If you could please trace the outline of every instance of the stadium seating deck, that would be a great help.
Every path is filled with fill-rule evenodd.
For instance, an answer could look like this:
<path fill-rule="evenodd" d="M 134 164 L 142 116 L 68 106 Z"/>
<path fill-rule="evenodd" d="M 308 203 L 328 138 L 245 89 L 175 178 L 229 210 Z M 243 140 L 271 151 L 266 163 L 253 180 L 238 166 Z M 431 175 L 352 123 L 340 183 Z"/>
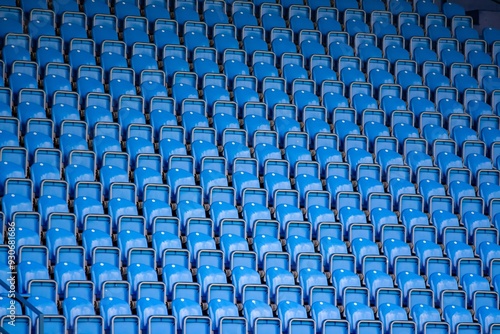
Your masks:
<path fill-rule="evenodd" d="M 8 279 L 14 270 L 19 300 L 11 304 L 9 291 L 0 285 L 0 327 L 10 333 L 40 333 L 41 318 L 46 333 L 205 333 L 482 334 L 500 334 L 500 30 L 489 27 L 479 32 L 463 7 L 450 0 L 439 6 L 431 0 L 51 0 L 0 0 L 0 187 L 1 211 L 0 280 L 9 286 Z M 17 326 L 9 325 L 12 304 Z M 11 248 L 15 254 L 15 271 L 10 265 Z"/>

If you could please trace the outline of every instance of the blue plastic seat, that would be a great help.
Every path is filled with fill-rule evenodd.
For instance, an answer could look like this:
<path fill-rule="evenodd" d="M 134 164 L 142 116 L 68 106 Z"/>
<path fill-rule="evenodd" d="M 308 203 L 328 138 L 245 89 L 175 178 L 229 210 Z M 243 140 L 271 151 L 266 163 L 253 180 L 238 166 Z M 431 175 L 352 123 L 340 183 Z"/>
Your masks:
<path fill-rule="evenodd" d="M 427 208 L 429 207 L 433 196 L 446 196 L 446 192 L 444 186 L 439 182 L 432 180 L 426 179 L 419 182 L 419 193 L 423 196 L 424 200 L 424 202 Z"/>
<path fill-rule="evenodd" d="M 283 333 L 287 333 L 291 332 L 292 325 L 291 321 L 297 319 L 307 319 L 307 314 L 305 308 L 300 304 L 294 301 L 285 300 L 279 303 L 277 312 L 282 324 L 281 328 Z"/>
<path fill-rule="evenodd" d="M 226 324 L 225 318 L 229 317 L 233 319 L 239 315 L 237 307 L 231 302 L 226 300 L 218 299 L 212 299 L 208 305 L 208 313 L 212 321 L 212 329 L 215 331 L 224 332 L 224 330 L 230 329 L 236 333 L 240 332 L 239 330 L 244 328 L 237 328 L 237 326 L 234 322 L 232 325 Z"/>
<path fill-rule="evenodd" d="M 271 49 L 276 55 L 276 57 L 281 58 L 284 53 L 296 53 L 297 51 L 297 47 L 291 40 L 281 37 L 277 37 L 272 40 L 271 45 Z"/>
<path fill-rule="evenodd" d="M 54 11 L 58 17 L 63 15 L 64 12 L 77 12 L 79 11 L 78 4 L 76 1 L 71 1 L 57 0 L 59 1 L 55 1 L 53 7 Z"/>
<path fill-rule="evenodd" d="M 405 141 L 408 139 L 413 138 L 419 138 L 419 134 L 417 129 L 411 125 L 409 124 L 402 123 L 398 123 L 394 125 L 393 126 L 393 136 L 397 138 L 399 143 L 399 148 L 401 152 L 404 152 L 405 145 Z"/>
<path fill-rule="evenodd" d="M 42 16 L 37 16 L 38 18 L 30 20 L 28 24 L 28 32 L 33 42 L 34 41 L 38 41 L 39 37 L 44 36 L 55 36 L 54 17 L 50 19 L 46 19 Z"/>
<path fill-rule="evenodd" d="M 410 86 L 418 86 L 422 85 L 423 82 L 421 76 L 414 72 L 406 70 L 402 70 L 397 73 L 397 82 L 400 86 L 401 84 L 402 89 L 406 91 Z M 400 59 L 398 55 L 396 59 Z"/>
<path fill-rule="evenodd" d="M 153 330 L 155 325 L 151 322 L 154 318 L 165 319 L 164 317 L 168 316 L 168 312 L 164 302 L 154 298 L 146 297 L 142 297 L 137 302 L 137 311 L 139 318 L 141 322 L 140 327 L 144 330 Z M 167 327 L 172 329 L 173 323 L 171 326 Z M 160 325 L 159 329 L 160 328 L 165 327 Z"/>
<path fill-rule="evenodd" d="M 389 303 L 382 303 L 378 308 L 378 318 L 382 320 L 383 327 L 386 333 L 392 330 L 396 330 L 397 326 L 403 322 L 403 323 L 408 321 L 408 316 L 405 310 L 401 306 Z"/>
<path fill-rule="evenodd" d="M 361 148 L 355 147 L 351 147 L 347 152 L 347 161 L 350 166 L 351 173 L 352 177 L 357 177 L 358 167 L 361 164 L 370 164 L 374 163 L 372 155 L 366 150 Z"/>
<path fill-rule="evenodd" d="M 210 320 L 202 317 L 202 312 L 201 307 L 198 302 L 189 299 L 181 298 L 176 298 L 172 304 L 172 313 L 176 320 L 177 318 L 177 330 L 183 333 L 188 333 L 193 330 L 200 333 L 210 333 L 211 330 L 210 325 Z"/>
<path fill-rule="evenodd" d="M 447 48 L 442 50 L 440 56 L 440 60 L 448 67 L 454 63 L 460 62 L 464 62 L 465 58 L 463 54 L 456 50 L 450 49 L 451 48 Z"/>
<path fill-rule="evenodd" d="M 156 282 L 158 277 L 154 269 L 148 265 L 139 263 L 133 263 L 128 265 L 127 277 L 127 281 L 130 283 L 131 291 L 130 291 L 132 299 L 137 300 L 140 286 L 141 282 Z M 135 247 L 142 247 L 138 245 L 137 245 Z M 125 248 L 124 251 L 128 251 Z M 126 230 L 122 232 L 127 232 Z M 147 246 L 142 246 L 143 247 Z"/>
<path fill-rule="evenodd" d="M 29 50 L 21 45 L 12 44 L 8 44 L 3 47 L 2 57 L 6 67 L 9 72 L 13 65 L 14 61 L 29 61 L 32 59 L 29 55 Z"/>
<path fill-rule="evenodd" d="M 385 208 L 377 207 L 379 208 L 373 208 L 370 212 L 370 219 L 375 228 L 375 240 L 379 240 L 384 241 L 392 237 L 390 234 L 387 234 L 389 230 L 394 226 L 391 225 L 397 225 L 398 221 L 396 216 L 393 211 Z"/>
<path fill-rule="evenodd" d="M 248 87 L 243 86 L 234 87 L 233 93 L 234 95 L 234 100 L 237 104 L 240 111 L 244 109 L 245 104 L 248 102 L 259 102 L 260 100 L 258 93 L 255 90 Z M 246 117 L 255 117 L 258 115 L 249 115 Z M 230 62 L 229 60 L 225 63 Z M 228 69 L 228 67 L 224 68 Z M 245 124 L 247 123 L 245 120 Z"/>
<path fill-rule="evenodd" d="M 345 243 L 340 239 L 334 237 L 326 236 L 321 238 L 319 246 L 320 252 L 323 257 L 323 263 L 325 271 L 329 271 L 332 269 L 331 265 L 333 265 L 332 260 L 332 255 L 339 254 L 348 254 L 347 247 Z"/>
<path fill-rule="evenodd" d="M 264 177 L 264 187 L 268 193 L 268 199 L 272 205 L 274 201 L 276 195 L 276 191 L 283 190 L 291 190 L 291 184 L 287 176 L 275 173 L 267 173 Z"/>
<path fill-rule="evenodd" d="M 23 261 L 18 264 L 18 274 L 19 284 L 18 291 L 21 293 L 25 293 L 28 291 L 29 281 L 36 279 L 50 279 L 46 265 L 37 262 L 27 261 Z"/>
<path fill-rule="evenodd" d="M 458 285 L 456 280 L 450 275 L 446 273 L 438 272 L 433 272 L 428 279 L 430 287 L 434 293 L 434 300 L 436 305 L 444 309 L 446 305 L 445 302 L 444 294 L 446 290 L 458 290 Z"/>
<path fill-rule="evenodd" d="M 382 167 L 383 177 L 388 178 L 388 174 L 390 166 L 400 166 L 404 165 L 403 155 L 399 154 L 398 152 L 386 149 L 382 149 L 377 152 L 376 162 Z"/>
<path fill-rule="evenodd" d="M 122 280 L 122 277 L 119 268 L 114 265 L 110 263 L 104 262 L 100 262 L 98 263 L 94 263 L 91 268 L 91 278 L 93 283 L 94 283 L 96 295 L 99 299 L 102 295 L 103 291 L 104 283 L 108 281 L 117 281 Z M 111 240 L 108 234 L 109 242 L 109 246 L 104 246 L 104 244 L 100 244 L 99 246 L 107 247 L 111 246 Z M 89 234 L 84 232 L 84 236 Z"/>
<path fill-rule="evenodd" d="M 317 29 L 323 34 L 321 35 L 327 36 L 329 32 L 338 32 L 342 31 L 342 28 L 340 22 L 335 18 L 324 16 L 317 19 Z"/>
<path fill-rule="evenodd" d="M 193 277 L 190 271 L 185 267 L 181 265 L 173 264 L 168 264 L 163 267 L 162 276 L 162 280 L 164 284 L 165 282 L 166 288 L 166 295 L 168 300 L 172 300 L 175 284 L 180 283 L 192 283 Z"/>
<path fill-rule="evenodd" d="M 354 18 L 350 19 L 348 19 L 345 23 L 346 31 L 347 33 L 348 31 L 349 35 L 354 35 L 357 33 L 370 33 L 370 29 L 366 23 Z"/>
<path fill-rule="evenodd" d="M 180 240 L 178 236 L 178 232 L 174 231 L 169 232 L 157 229 L 153 234 L 152 240 L 153 248 L 156 253 L 156 260 L 158 265 L 162 264 L 165 256 L 165 250 L 170 249 L 181 249 L 181 244 Z M 167 216 L 157 216 L 159 220 L 153 220 L 153 226 L 146 226 L 151 229 L 157 228 L 157 223 Z M 153 200 L 148 200 L 148 202 L 155 201 Z M 163 207 L 159 210 L 165 210 Z M 177 225 L 174 229 L 178 229 Z M 169 208 L 167 205 L 167 211 Z M 161 202 L 157 201 L 156 203 Z"/>
<path fill-rule="evenodd" d="M 37 118 L 41 119 L 46 118 L 46 113 L 42 105 L 41 105 L 27 101 L 25 101 L 18 104 L 18 116 L 20 123 L 22 132 L 26 133 L 28 121 L 33 118 Z"/>
<path fill-rule="evenodd" d="M 479 319 L 478 320 L 485 332 L 486 333 L 491 333 L 494 331 L 494 327 L 497 327 L 497 325 L 500 321 L 500 313 L 498 309 L 492 307 L 486 306 L 481 306 L 477 311 L 477 315 L 475 316 Z"/>
<path fill-rule="evenodd" d="M 210 216 L 214 222 L 214 233 L 219 236 L 220 228 L 224 219 L 237 219 L 239 218 L 238 214 L 238 210 L 231 204 L 226 202 L 218 201 L 213 201 L 210 206 Z"/>
<path fill-rule="evenodd" d="M 248 331 L 252 332 L 256 331 L 259 325 L 259 321 L 262 318 L 272 318 L 273 316 L 272 310 L 270 306 L 265 302 L 259 300 L 251 299 L 246 301 L 243 305 L 243 316 L 247 319 L 248 325 Z"/>
<path fill-rule="evenodd" d="M 286 103 L 284 104 L 290 103 L 290 101 L 288 95 L 282 90 L 277 89 L 273 88 L 269 88 L 265 90 L 264 95 L 264 101 L 268 106 L 270 112 L 271 112 L 276 104 L 277 104 Z"/>
<path fill-rule="evenodd" d="M 151 168 L 147 167 L 140 167 L 135 169 L 134 174 L 134 182 L 136 185 L 138 191 L 137 194 L 140 201 L 146 202 L 145 197 L 145 187 L 150 184 L 162 184 L 162 175 L 157 171 Z"/>
<path fill-rule="evenodd" d="M 338 4 L 337 5 L 338 10 L 342 13 L 347 9 L 358 9 L 358 5 L 357 1 L 349 0 L 346 1 Z"/>
<path fill-rule="evenodd" d="M 410 293 L 412 289 L 425 289 L 426 285 L 424 279 L 418 274 L 413 272 L 403 271 L 398 274 L 396 279 L 397 279 L 398 288 L 399 287 L 403 293 L 403 305 L 408 305 L 408 298 Z"/>
<path fill-rule="evenodd" d="M 189 54 L 193 54 L 195 48 L 200 47 L 209 47 L 210 45 L 209 41 L 205 34 L 200 33 L 202 32 L 188 31 L 184 36 L 184 44 L 187 48 Z"/>
<path fill-rule="evenodd" d="M 128 144 L 130 126 L 134 125 L 145 124 L 146 122 L 145 117 L 143 113 L 137 109 L 128 107 L 124 107 L 118 110 L 118 123 L 122 131 L 122 138 L 126 139 Z"/>
<path fill-rule="evenodd" d="M 174 13 L 175 18 L 179 25 L 182 26 L 188 21 L 199 21 L 199 16 L 197 12 L 192 8 L 185 6 L 179 6 L 175 8 Z"/>
<path fill-rule="evenodd" d="M 91 19 L 97 14 L 110 14 L 110 10 L 107 3 L 99 1 L 100 0 L 90 0 L 92 1 L 87 1 L 84 5 L 84 11 L 88 18 Z"/>
<path fill-rule="evenodd" d="M 398 60 L 410 60 L 410 56 L 409 52 L 400 46 L 394 45 L 388 45 L 385 50 L 385 54 L 386 58 L 390 61 L 391 64 L 393 64 Z M 398 82 L 400 81 L 399 78 L 399 72 L 398 75 Z M 407 77 L 410 74 L 406 74 Z M 412 73 L 414 72 L 410 72 L 408 73 Z"/>
<path fill-rule="evenodd" d="M 93 306 L 91 302 L 85 299 L 80 297 L 73 296 L 68 298 L 64 299 L 63 306 L 63 314 L 67 320 L 67 325 L 68 329 L 74 329 L 76 324 L 78 316 L 95 316 L 95 311 Z"/>
<path fill-rule="evenodd" d="M 372 309 L 368 305 L 357 302 L 352 302 L 348 304 L 347 303 L 345 312 L 346 318 L 353 328 L 356 328 L 357 331 L 363 330 L 364 326 L 373 327 L 374 333 L 382 333 L 382 324 L 373 322 L 375 319 Z M 370 325 L 371 322 L 374 325 Z"/>
<path fill-rule="evenodd" d="M 332 57 L 335 62 L 337 62 L 341 56 L 354 56 L 354 50 L 351 46 L 346 43 L 339 41 L 334 41 L 329 44 L 328 49 L 328 54 Z"/>
<path fill-rule="evenodd" d="M 236 192 L 236 198 L 238 203 L 242 202 L 244 192 L 246 188 L 259 188 L 260 184 L 258 180 L 256 175 L 246 172 L 242 171 L 238 171 L 233 173 L 233 186 Z"/>
<path fill-rule="evenodd" d="M 374 0 L 372 1 L 364 1 L 362 4 L 362 9 L 363 9 L 369 14 L 370 14 L 374 11 L 385 11 L 385 6 L 383 2 L 382 1 Z"/>
<path fill-rule="evenodd" d="M 486 52 L 477 50 L 471 50 L 467 55 L 467 61 L 472 65 L 474 69 L 478 68 L 478 66 L 483 65 L 488 65 L 492 64 L 492 59 Z"/>
<path fill-rule="evenodd" d="M 167 178 L 167 183 L 170 187 L 171 191 L 171 199 L 174 203 L 177 199 L 177 193 L 178 195 L 179 186 L 194 186 L 195 184 L 193 173 L 183 169 L 175 168 L 167 171 L 166 180 Z"/>
<path fill-rule="evenodd" d="M 5 16 L 0 18 L 0 19 L 2 23 L 2 28 L 0 31 L 0 37 L 4 38 L 8 33 L 15 33 L 22 34 L 23 32 L 23 28 L 22 24 L 17 18 L 13 17 L 5 17 Z M 10 27 L 8 28 L 3 28 L 5 27 Z"/>
<path fill-rule="evenodd" d="M 378 248 L 374 242 L 368 239 L 364 238 L 354 238 L 351 242 L 351 246 L 352 252 L 356 259 L 356 265 L 357 271 L 365 273 L 369 270 L 371 270 L 370 263 L 370 256 L 378 256 L 379 254 Z"/>
<path fill-rule="evenodd" d="M 56 305 L 54 301 L 42 296 L 32 296 L 27 299 L 35 308 L 41 312 L 46 316 L 50 317 L 52 315 L 59 315 L 58 310 Z M 38 321 L 38 315 L 31 310 L 27 308 L 26 313 L 30 318 L 34 326 Z"/>
<path fill-rule="evenodd" d="M 326 183 L 326 189 L 332 196 L 332 204 L 336 203 L 337 196 L 339 192 L 352 192 L 353 190 L 353 186 L 350 180 L 340 176 L 334 175 L 332 175 L 327 178 Z"/>
<path fill-rule="evenodd" d="M 335 108 L 348 108 L 349 104 L 347 100 L 343 95 L 332 92 L 328 92 L 323 95 L 323 105 L 328 111 L 329 119 L 333 119 L 333 120 L 335 124 L 337 123 L 335 118 L 334 117 Z M 359 134 L 359 130 L 358 128 L 358 132 Z M 342 120 L 345 121 L 347 120 Z"/>
<path fill-rule="evenodd" d="M 219 156 L 217 148 L 214 144 L 204 140 L 197 140 L 192 142 L 192 146 L 191 153 L 195 159 L 195 163 L 196 171 L 201 171 L 201 164 L 204 158 L 209 157 L 217 157 Z"/>
<path fill-rule="evenodd" d="M 64 63 L 64 59 L 62 51 L 62 44 L 61 42 L 60 49 L 56 49 L 52 47 L 47 46 L 39 47 L 37 50 L 36 58 L 39 66 L 42 70 L 44 74 L 45 73 L 45 69 L 47 64 L 51 62 L 54 63 Z M 47 44 L 50 43 L 49 41 Z"/>
<path fill-rule="evenodd" d="M 154 42 L 158 50 L 163 50 L 166 45 L 179 45 L 180 43 L 179 37 L 177 34 L 176 29 L 169 29 L 166 27 L 159 28 L 159 27 L 154 30 Z M 167 10 L 159 6 L 154 5 L 156 4 L 152 4 L 147 6 L 145 10 L 146 16 L 151 23 L 150 17 L 149 19 L 148 16 L 161 16 L 158 18 L 167 17 L 169 15 L 162 15 L 159 11 Z"/>
<path fill-rule="evenodd" d="M 99 307 L 101 316 L 103 316 L 104 320 L 104 328 L 111 328 L 112 322 L 113 317 L 118 316 L 124 316 L 132 314 L 128 303 L 118 298 L 108 297 L 101 299 Z"/>
<path fill-rule="evenodd" d="M 375 68 L 369 72 L 369 82 L 372 83 L 373 87 L 376 91 L 378 91 L 381 85 L 384 84 L 394 84 L 394 77 L 387 71 L 379 68 Z M 371 58 L 371 56 L 366 59 Z"/>
<path fill-rule="evenodd" d="M 220 269 L 209 265 L 205 265 L 198 268 L 197 275 L 196 274 L 197 280 L 201 287 L 202 300 L 207 300 L 208 295 L 209 293 L 209 289 L 211 289 L 211 285 L 216 284 L 226 284 L 227 282 L 226 276 L 224 272 Z"/>
<path fill-rule="evenodd" d="M 490 228 L 491 224 L 490 219 L 485 215 L 479 212 L 472 211 L 468 211 L 463 214 L 462 221 L 467 230 L 468 238 L 470 242 L 475 244 L 477 242 L 475 234 L 477 228 Z"/>
<path fill-rule="evenodd" d="M 263 27 L 269 36 L 273 28 L 286 28 L 286 22 L 283 17 L 280 16 L 275 13 L 269 12 L 261 16 L 262 27 Z"/>
<path fill-rule="evenodd" d="M 458 241 L 454 240 L 447 243 L 446 246 L 446 252 L 452 261 L 453 266 L 452 271 L 458 275 L 463 276 L 466 272 L 460 272 L 459 268 L 460 264 L 459 262 L 461 258 L 474 258 L 474 253 L 471 247 L 463 242 Z M 461 283 L 462 278 L 463 277 L 459 277 Z"/>
<path fill-rule="evenodd" d="M 390 290 L 394 288 L 394 283 L 392 278 L 386 273 L 382 271 L 372 270 L 366 272 L 365 281 L 366 285 L 370 292 L 370 304 L 375 305 L 379 305 L 380 301 L 384 296 L 387 298 L 389 297 L 384 294 L 390 294 Z M 379 303 L 376 302 L 379 301 Z"/>
<path fill-rule="evenodd" d="M 104 155 L 107 152 L 121 152 L 121 147 L 120 142 L 116 139 L 106 135 L 100 135 L 95 137 L 94 138 L 94 143 L 93 148 L 96 155 L 96 162 L 98 167 L 102 167 Z M 108 113 L 107 111 L 104 112 Z"/>
<path fill-rule="evenodd" d="M 443 316 L 445 320 L 450 326 L 452 333 L 457 333 L 459 330 L 459 326 L 468 324 L 473 323 L 472 315 L 467 309 L 461 306 L 449 305 L 444 309 Z"/>
<path fill-rule="evenodd" d="M 452 3 L 451 2 L 447 2 L 442 5 L 442 9 L 443 13 L 447 18 L 447 19 L 451 19 L 455 16 L 464 16 L 466 15 L 465 10 L 460 4 Z"/>
<path fill-rule="evenodd" d="M 314 253 L 314 247 L 311 241 L 304 237 L 297 235 L 291 235 L 283 233 L 283 234 L 288 236 L 287 241 L 286 249 L 292 259 L 291 264 L 292 270 L 300 271 L 301 269 L 299 265 L 300 263 L 300 255 L 303 253 Z M 293 216 L 289 218 L 293 218 Z"/>
<path fill-rule="evenodd" d="M 246 158 L 250 158 L 251 156 L 250 150 L 246 144 L 231 141 L 224 144 L 224 156 L 226 159 L 228 170 L 229 173 L 233 173 L 233 165 L 237 159 L 242 158 L 242 159 Z"/>
<path fill-rule="evenodd" d="M 94 171 L 83 165 L 72 164 L 66 166 L 65 171 L 65 179 L 69 185 L 69 192 L 70 196 L 74 197 L 75 193 L 76 185 L 79 181 L 95 181 Z"/>
<path fill-rule="evenodd" d="M 440 169 L 443 176 L 446 177 L 450 168 L 461 168 L 463 167 L 463 163 L 461 158 L 456 155 L 452 153 L 446 152 L 442 152 L 437 155 L 436 160 L 436 164 Z"/>
<path fill-rule="evenodd" d="M 475 191 L 473 187 L 469 184 L 456 180 L 457 181 L 452 181 L 449 185 L 448 194 L 454 198 L 455 208 L 457 210 L 461 209 L 460 208 L 461 203 L 460 202 L 462 198 L 466 196 L 471 197 L 475 197 Z"/>
<path fill-rule="evenodd" d="M 478 252 L 481 259 L 483 261 L 485 274 L 489 274 L 495 276 L 494 272 L 496 259 L 498 257 L 498 253 L 500 249 L 497 247 L 498 245 L 489 241 L 483 241 L 479 246 Z"/>
<path fill-rule="evenodd" d="M 470 169 L 471 172 L 473 177 L 473 181 L 479 182 L 479 173 L 483 170 L 489 170 L 493 169 L 493 165 L 490 159 L 482 155 L 476 153 L 472 153 L 466 156 L 465 163 L 466 167 Z"/>
<path fill-rule="evenodd" d="M 257 37 L 259 36 L 247 35 L 249 36 L 244 37 L 242 43 L 243 41 L 243 48 L 249 55 L 254 53 L 256 51 L 268 51 L 267 43 L 261 38 Z"/>
<path fill-rule="evenodd" d="M 390 116 L 394 111 L 399 110 L 407 110 L 407 106 L 405 101 L 398 97 L 390 95 L 383 96 L 380 102 L 380 107 Z"/>
<path fill-rule="evenodd" d="M 384 253 L 387 257 L 389 264 L 389 272 L 393 272 L 397 274 L 395 266 L 396 266 L 397 258 L 399 256 L 405 257 L 406 256 L 410 256 L 411 252 L 410 248 L 407 243 L 401 240 L 397 239 L 385 239 L 383 246 Z"/>
<path fill-rule="evenodd" d="M 447 27 L 440 25 L 436 24 L 432 24 L 427 27 L 427 36 L 430 37 L 433 42 L 437 42 L 438 39 L 443 38 L 451 38 L 451 32 Z"/>
<path fill-rule="evenodd" d="M 432 327 L 433 325 L 437 327 L 436 325 L 440 325 L 441 319 L 438 309 L 435 308 L 429 305 L 419 304 L 413 306 L 411 310 L 411 315 L 417 326 L 418 333 L 421 334 L 426 332 L 427 326 Z M 449 334 L 449 327 L 443 324 L 445 329 L 444 332 Z"/>
<path fill-rule="evenodd" d="M 58 293 L 60 297 L 64 296 L 67 291 L 67 282 L 72 281 L 86 281 L 86 276 L 83 267 L 79 264 L 71 262 L 58 262 L 54 268 L 54 277 L 58 285 Z"/>
<path fill-rule="evenodd" d="M 363 111 L 367 109 L 377 109 L 378 105 L 377 101 L 372 97 L 368 95 L 362 93 L 358 93 L 353 96 L 351 102 L 351 106 L 356 110 L 358 119 L 362 118 Z"/>
<path fill-rule="evenodd" d="M 118 33 L 116 30 L 116 23 L 115 26 L 111 26 L 102 24 L 98 24 L 93 26 L 91 31 L 92 33 L 93 40 L 95 41 L 97 45 L 102 45 L 102 42 L 107 41 L 118 41 Z"/>
<path fill-rule="evenodd" d="M 204 209 L 202 205 L 194 201 L 185 200 L 178 203 L 178 211 L 179 209 L 178 217 L 180 221 L 180 226 L 181 234 L 186 235 L 188 234 L 188 223 L 190 218 L 205 218 L 205 213 Z M 193 260 L 195 259 L 196 253 L 191 255 L 193 256 Z"/>
<path fill-rule="evenodd" d="M 38 86 L 36 82 L 37 81 L 36 77 L 31 76 L 30 74 L 19 72 L 13 72 L 9 77 L 9 84 L 15 97 L 17 98 L 19 94 L 22 89 L 34 89 L 38 88 Z"/>
<path fill-rule="evenodd" d="M 234 266 L 233 259 L 233 252 L 236 252 L 235 255 L 240 252 L 248 252 L 249 249 L 247 241 L 241 236 L 229 233 L 225 233 L 225 234 L 221 236 L 221 249 L 224 253 L 224 257 L 225 265 L 230 268 Z M 229 216 L 227 219 L 231 219 Z"/>
<path fill-rule="evenodd" d="M 159 150 L 160 154 L 163 159 L 163 165 L 165 170 L 167 170 L 170 157 L 176 155 L 183 156 L 187 155 L 186 146 L 181 142 L 177 140 L 169 138 L 165 138 L 160 141 Z"/>
<path fill-rule="evenodd" d="M 199 113 L 191 111 L 188 112 L 183 113 L 182 122 L 181 126 L 182 125 L 185 129 L 186 136 L 186 140 L 191 140 L 191 133 L 194 127 L 208 127 L 208 122 L 207 118 L 203 115 Z M 175 95 L 174 98 L 175 100 Z"/>
<path fill-rule="evenodd" d="M 48 195 L 44 195 L 39 198 L 38 203 L 38 211 L 41 215 L 42 225 L 45 229 L 47 227 L 51 212 L 52 213 L 70 213 L 65 199 L 55 196 Z"/>
<path fill-rule="evenodd" d="M 422 272 L 428 272 L 425 270 L 430 270 L 429 265 L 433 259 L 438 258 L 442 258 L 443 254 L 441 249 L 438 245 L 431 241 L 423 240 L 418 240 L 415 244 L 415 252 L 420 259 L 421 259 L 421 263 L 420 267 Z"/>
<path fill-rule="evenodd" d="M 212 187 L 228 187 L 227 179 L 225 175 L 217 171 L 209 169 L 206 169 L 200 172 L 200 183 L 204 190 L 205 201 L 211 202 L 210 197 Z"/>
<path fill-rule="evenodd" d="M 358 69 L 353 67 L 347 66 L 349 67 L 344 67 L 340 72 L 340 77 L 341 81 L 343 81 L 346 86 L 350 86 L 352 82 L 366 82 L 366 78 L 364 74 Z"/>
<path fill-rule="evenodd" d="M 422 66 L 426 61 L 438 61 L 438 57 L 435 51 L 425 47 L 419 46 L 421 47 L 416 47 L 413 52 L 413 60 L 415 60 L 416 61 L 418 66 Z"/>
<path fill-rule="evenodd" d="M 10 162 L 6 161 L 2 161 L 0 164 L 0 195 L 4 196 L 4 189 L 5 181 L 9 179 L 10 178 L 23 178 L 25 177 L 25 173 L 22 167 L 17 164 Z M 11 145 L 7 145 L 5 146 L 9 146 Z"/>
<path fill-rule="evenodd" d="M 131 167 L 133 170 L 136 166 L 137 156 L 141 154 L 154 154 L 155 152 L 153 143 L 149 140 L 141 137 L 134 136 L 128 138 L 126 142 L 126 150 L 129 155 Z"/>
<path fill-rule="evenodd" d="M 342 303 L 345 289 L 351 287 L 360 287 L 361 283 L 358 275 L 351 271 L 342 269 L 337 269 L 332 272 L 332 284 L 335 288 L 335 291 L 337 303 Z"/>
<path fill-rule="evenodd" d="M 231 280 L 235 288 L 236 296 L 236 301 L 244 301 L 243 298 L 247 292 L 247 288 L 248 289 L 252 288 L 250 286 L 260 285 L 261 283 L 260 277 L 257 271 L 254 270 L 254 269 L 242 266 L 238 266 L 232 269 Z"/>
<path fill-rule="evenodd" d="M 464 42 L 468 39 L 478 39 L 479 37 L 479 32 L 473 28 L 472 27 L 468 27 L 464 25 L 458 25 L 454 30 L 455 39 L 456 37 L 460 43 Z"/>
<path fill-rule="evenodd" d="M 382 183 L 378 180 L 371 177 L 361 177 L 358 181 L 358 190 L 361 195 L 362 200 L 362 204 L 364 208 L 368 208 L 369 199 L 371 194 L 376 193 L 384 193 L 384 187 Z"/>
<path fill-rule="evenodd" d="M 341 319 L 340 312 L 336 306 L 326 302 L 320 301 L 314 303 L 311 307 L 311 316 L 313 320 L 314 320 L 318 327 L 323 327 L 329 322 Z"/>
<path fill-rule="evenodd" d="M 292 273 L 286 269 L 278 267 L 267 268 L 266 275 L 266 283 L 269 287 L 270 291 L 270 297 L 271 301 L 276 302 L 277 292 L 285 288 L 281 286 L 294 285 L 294 278 Z"/>

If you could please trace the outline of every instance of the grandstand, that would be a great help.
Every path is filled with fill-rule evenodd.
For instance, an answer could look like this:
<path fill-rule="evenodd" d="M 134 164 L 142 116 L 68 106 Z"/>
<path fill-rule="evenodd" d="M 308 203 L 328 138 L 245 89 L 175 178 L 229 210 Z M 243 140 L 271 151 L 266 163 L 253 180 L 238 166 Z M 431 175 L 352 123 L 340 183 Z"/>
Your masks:
<path fill-rule="evenodd" d="M 477 29 L 473 17 L 459 2 L 423 0 L 229 0 L 0 0 L 0 183 L 2 244 L 0 248 L 0 333 L 22 333 L 311 334 L 500 334 L 500 28 Z"/>

